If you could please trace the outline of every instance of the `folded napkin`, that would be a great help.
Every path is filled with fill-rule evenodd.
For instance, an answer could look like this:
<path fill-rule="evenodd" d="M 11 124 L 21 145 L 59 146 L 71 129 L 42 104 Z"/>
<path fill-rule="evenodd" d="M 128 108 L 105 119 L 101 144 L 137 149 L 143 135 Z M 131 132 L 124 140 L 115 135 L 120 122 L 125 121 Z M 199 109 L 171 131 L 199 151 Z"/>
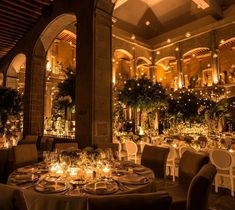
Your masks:
<path fill-rule="evenodd" d="M 107 190 L 107 186 L 106 182 L 99 182 L 95 183 L 94 187 L 96 191 L 97 190 Z"/>
<path fill-rule="evenodd" d="M 126 176 L 120 177 L 119 180 L 120 182 L 134 184 L 139 184 L 148 183 L 149 181 L 149 179 L 147 177 L 143 176 L 128 175 Z"/>
<path fill-rule="evenodd" d="M 15 171 L 21 173 L 33 173 L 37 171 L 38 169 L 33 167 L 29 167 L 31 168 L 27 167 L 25 168 L 19 168 Z"/>

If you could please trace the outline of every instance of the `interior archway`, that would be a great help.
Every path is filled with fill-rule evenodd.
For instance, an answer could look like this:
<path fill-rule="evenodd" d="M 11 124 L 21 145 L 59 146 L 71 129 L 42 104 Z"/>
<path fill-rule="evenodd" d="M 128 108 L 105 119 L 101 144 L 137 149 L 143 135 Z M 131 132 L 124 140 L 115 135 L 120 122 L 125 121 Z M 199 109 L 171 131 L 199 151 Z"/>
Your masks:
<path fill-rule="evenodd" d="M 71 25 L 76 23 L 76 15 L 67 13 L 58 16 L 52 21 L 50 22 L 41 34 L 37 41 L 33 51 L 33 54 L 31 64 L 30 81 L 34 81 L 34 83 L 30 82 L 29 81 L 28 86 L 27 97 L 29 98 L 29 102 L 25 108 L 25 110 L 27 113 L 27 117 L 25 121 L 25 133 L 29 133 L 33 134 L 42 135 L 43 134 L 45 118 L 44 117 L 45 94 L 46 84 L 48 77 L 46 69 L 50 67 L 47 62 L 47 53 L 51 45 L 53 45 L 54 41 L 62 31 Z"/>
<path fill-rule="evenodd" d="M 6 78 L 6 86 L 11 88 L 19 90 L 22 94 L 24 94 L 25 80 L 25 72 L 26 62 L 26 58 L 25 54 L 21 53 L 14 57 L 8 68 Z"/>

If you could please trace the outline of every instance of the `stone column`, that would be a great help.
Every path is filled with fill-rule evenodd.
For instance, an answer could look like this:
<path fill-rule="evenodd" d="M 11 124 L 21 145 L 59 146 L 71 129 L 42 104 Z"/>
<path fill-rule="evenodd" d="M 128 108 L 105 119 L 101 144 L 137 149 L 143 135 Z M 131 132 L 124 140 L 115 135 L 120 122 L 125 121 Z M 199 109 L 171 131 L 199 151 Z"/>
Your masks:
<path fill-rule="evenodd" d="M 153 51 L 151 54 L 152 59 L 152 63 L 151 63 L 150 67 L 149 71 L 150 69 L 150 80 L 154 82 L 154 84 L 156 80 L 155 79 L 155 75 L 154 77 L 155 73 L 155 69 L 156 55 Z"/>
<path fill-rule="evenodd" d="M 107 142 L 111 142 L 112 136 L 112 56 L 112 16 L 101 9 L 97 7 L 94 9 L 94 13 L 90 13 L 89 3 L 84 1 L 81 5 L 78 15 L 77 40 L 77 72 L 76 97 L 77 95 L 76 104 L 76 138 L 81 148 L 93 144 L 97 144 Z M 87 8 L 88 13 L 85 12 Z"/>
<path fill-rule="evenodd" d="M 212 31 L 210 34 L 211 38 L 211 52 L 212 74 L 213 79 L 212 77 L 212 79 L 214 84 L 217 84 L 219 81 L 219 67 L 218 54 L 218 50 L 216 44 L 216 31 Z"/>
<path fill-rule="evenodd" d="M 42 135 L 43 134 L 44 112 L 44 95 L 46 63 L 46 59 L 47 58 L 34 55 L 32 62 L 31 64 L 28 58 L 26 64 L 25 98 L 24 107 L 24 134 Z"/>
<path fill-rule="evenodd" d="M 176 53 L 176 56 L 177 65 L 178 73 L 178 79 L 179 77 L 178 82 L 178 88 L 182 88 L 184 85 L 183 71 L 182 64 L 182 56 L 180 50 L 180 46 L 178 43 L 178 46 L 177 46 L 179 50 L 174 52 Z"/>

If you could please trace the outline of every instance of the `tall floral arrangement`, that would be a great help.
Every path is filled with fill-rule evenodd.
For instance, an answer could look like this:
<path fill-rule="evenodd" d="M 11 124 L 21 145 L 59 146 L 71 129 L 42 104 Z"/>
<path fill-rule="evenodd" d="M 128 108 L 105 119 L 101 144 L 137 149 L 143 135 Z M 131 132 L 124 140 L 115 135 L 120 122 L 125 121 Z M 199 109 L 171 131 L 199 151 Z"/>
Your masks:
<path fill-rule="evenodd" d="M 57 87 L 58 89 L 57 95 L 56 96 L 54 100 L 54 108 L 57 110 L 63 111 L 65 114 L 65 120 L 67 117 L 67 109 L 71 109 L 74 108 L 75 104 L 75 89 L 76 77 L 74 72 L 72 68 L 67 68 L 66 72 L 66 79 L 62 82 L 59 83 Z"/>
<path fill-rule="evenodd" d="M 161 107 L 165 107 L 167 104 L 167 96 L 166 91 L 162 86 L 160 83 L 154 83 L 150 80 L 143 76 L 143 77 L 136 79 L 130 79 L 124 82 L 124 87 L 120 90 L 119 91 L 118 97 L 118 101 L 125 105 L 125 106 L 133 108 L 139 110 L 139 124 L 141 127 L 141 119 L 142 113 L 143 111 L 148 112 L 157 112 L 160 106 Z"/>

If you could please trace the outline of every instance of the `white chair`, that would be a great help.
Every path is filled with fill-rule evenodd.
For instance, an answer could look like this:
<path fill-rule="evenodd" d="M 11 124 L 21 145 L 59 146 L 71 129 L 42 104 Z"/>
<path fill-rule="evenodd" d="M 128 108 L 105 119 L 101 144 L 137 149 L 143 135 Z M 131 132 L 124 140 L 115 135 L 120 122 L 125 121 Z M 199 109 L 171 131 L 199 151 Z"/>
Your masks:
<path fill-rule="evenodd" d="M 179 166 L 179 160 L 178 155 L 176 150 L 173 146 L 165 144 L 166 145 L 162 145 L 163 147 L 167 147 L 169 148 L 169 152 L 167 160 L 166 166 L 169 170 L 169 174 L 171 174 L 171 170 L 172 172 L 173 182 L 175 182 L 175 172 L 176 170 Z"/>
<path fill-rule="evenodd" d="M 235 144 L 232 144 L 230 147 L 230 149 L 235 150 Z"/>
<path fill-rule="evenodd" d="M 179 149 L 179 153 L 180 159 L 185 151 L 195 152 L 197 151 L 193 148 L 189 146 L 181 146 Z"/>
<path fill-rule="evenodd" d="M 137 162 L 137 156 L 138 148 L 136 144 L 137 143 L 132 142 L 134 141 L 127 140 L 125 143 L 127 154 L 127 158 L 128 162 L 130 160 L 134 160 L 135 162 L 136 164 Z"/>
<path fill-rule="evenodd" d="M 113 143 L 120 145 L 118 147 L 118 159 L 121 160 L 122 160 L 122 159 L 127 157 L 127 152 L 123 150 L 123 148 L 121 142 L 115 139 L 114 138 Z"/>
<path fill-rule="evenodd" d="M 215 165 L 217 169 L 217 173 L 215 177 L 215 191 L 218 192 L 218 177 L 227 177 L 230 179 L 231 189 L 231 196 L 234 196 L 234 185 L 235 171 L 233 171 L 235 166 L 235 162 L 232 155 L 229 151 L 222 149 L 214 149 L 210 151 L 210 161 Z"/>

